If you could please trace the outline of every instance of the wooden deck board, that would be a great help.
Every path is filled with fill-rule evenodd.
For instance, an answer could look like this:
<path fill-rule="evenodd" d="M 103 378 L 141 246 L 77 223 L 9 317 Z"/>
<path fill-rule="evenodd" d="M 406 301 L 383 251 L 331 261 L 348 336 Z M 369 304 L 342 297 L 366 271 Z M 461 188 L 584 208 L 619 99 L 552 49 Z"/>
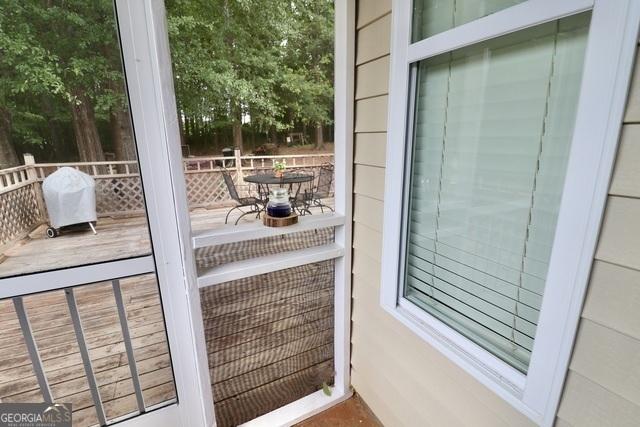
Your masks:
<path fill-rule="evenodd" d="M 22 239 L 13 243 L 0 254 L 0 277 L 5 277 L 53 269 L 58 269 L 83 264 L 89 264 L 144 255 L 151 253 L 146 217 L 142 216 L 121 218 L 99 218 L 96 226 L 97 236 L 88 230 L 65 233 L 54 239 L 48 239 L 45 235 L 46 225 L 38 227 Z M 192 230 L 197 231 L 206 230 L 224 226 L 224 219 L 229 207 L 213 209 L 196 209 L 191 212 Z M 246 215 L 241 222 L 251 222 L 257 220 L 251 215 Z M 312 208 L 313 214 L 320 211 L 316 208 Z M 334 201 L 330 200 L 327 204 L 332 205 Z"/>

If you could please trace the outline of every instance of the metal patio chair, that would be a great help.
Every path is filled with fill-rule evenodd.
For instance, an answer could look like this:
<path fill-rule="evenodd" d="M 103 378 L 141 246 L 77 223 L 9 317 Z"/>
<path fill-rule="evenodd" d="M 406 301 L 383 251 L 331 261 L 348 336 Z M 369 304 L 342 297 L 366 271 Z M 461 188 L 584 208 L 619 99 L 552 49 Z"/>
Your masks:
<path fill-rule="evenodd" d="M 239 203 L 228 211 L 225 218 L 225 224 L 227 224 L 229 216 L 236 209 L 243 213 L 235 220 L 235 225 L 237 225 L 240 219 L 245 216 L 251 214 L 256 214 L 257 219 L 260 217 L 260 213 L 264 210 L 265 200 L 258 197 L 240 197 L 233 179 L 227 170 L 223 170 L 222 174 L 230 196 L 233 200 Z M 241 208 L 249 206 L 250 210 L 245 212 Z"/>
<path fill-rule="evenodd" d="M 293 208 L 298 214 L 303 216 L 307 214 L 311 215 L 312 214 L 309 210 L 310 204 L 312 199 L 311 196 L 313 193 L 315 178 L 314 172 L 303 168 L 297 169 L 288 169 L 288 172 L 296 174 L 303 175 L 310 177 L 309 181 L 300 184 L 296 189 L 294 194 L 291 194 L 290 200 Z"/>
<path fill-rule="evenodd" d="M 317 180 L 314 185 L 311 186 L 311 191 L 304 194 L 306 209 L 308 212 L 310 207 L 319 207 L 322 213 L 324 213 L 324 209 L 326 208 L 333 212 L 333 208 L 323 202 L 323 199 L 329 198 L 331 195 L 333 179 L 334 179 L 334 165 L 329 163 L 320 165 Z"/>

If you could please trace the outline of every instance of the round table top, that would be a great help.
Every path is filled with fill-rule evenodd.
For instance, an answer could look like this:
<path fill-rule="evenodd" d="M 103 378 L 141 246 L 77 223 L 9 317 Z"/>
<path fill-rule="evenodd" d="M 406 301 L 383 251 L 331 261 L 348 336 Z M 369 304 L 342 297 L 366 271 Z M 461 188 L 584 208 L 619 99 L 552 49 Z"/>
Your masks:
<path fill-rule="evenodd" d="M 313 175 L 297 173 L 286 173 L 281 177 L 277 177 L 273 174 L 261 174 L 251 175 L 244 177 L 244 180 L 251 183 L 262 184 L 287 184 L 300 183 L 307 182 L 313 180 Z"/>

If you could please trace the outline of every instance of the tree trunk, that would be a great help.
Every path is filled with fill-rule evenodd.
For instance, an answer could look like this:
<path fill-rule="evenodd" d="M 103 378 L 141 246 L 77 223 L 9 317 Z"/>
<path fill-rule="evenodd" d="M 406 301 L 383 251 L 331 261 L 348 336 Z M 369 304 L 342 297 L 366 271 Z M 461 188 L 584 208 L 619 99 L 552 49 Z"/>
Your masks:
<path fill-rule="evenodd" d="M 277 130 L 275 126 L 272 126 L 270 129 L 270 135 L 271 143 L 278 145 L 278 135 Z"/>
<path fill-rule="evenodd" d="M 19 165 L 18 157 L 10 139 L 11 127 L 11 116 L 9 111 L 3 108 L 0 108 L 0 169 L 10 168 Z"/>
<path fill-rule="evenodd" d="M 63 134 L 60 123 L 56 119 L 56 114 L 54 106 L 54 100 L 48 96 L 40 96 L 40 102 L 46 113 L 48 125 L 49 139 L 51 143 L 50 147 L 46 150 L 46 154 L 44 158 L 40 158 L 40 161 L 54 161 L 54 159 L 59 159 L 59 155 L 60 147 L 65 146 L 67 138 Z"/>
<path fill-rule="evenodd" d="M 215 130 L 213 133 L 213 142 L 215 149 L 214 151 L 217 153 L 224 147 L 221 147 L 220 140 L 220 134 L 219 130 Z"/>
<path fill-rule="evenodd" d="M 75 139 L 80 161 L 87 162 L 104 161 L 105 158 L 97 129 L 93 107 L 88 97 L 81 92 L 74 93 L 76 99 L 71 104 L 72 121 Z"/>
<path fill-rule="evenodd" d="M 128 109 L 123 110 L 112 110 L 110 116 L 110 123 L 113 146 L 116 159 L 120 161 L 135 160 L 136 156 L 135 142 L 133 134 L 133 130 L 131 124 Z"/>
<path fill-rule="evenodd" d="M 184 127 L 184 132 L 185 142 L 191 135 L 191 127 L 190 120 L 189 116 L 185 116 Z"/>
<path fill-rule="evenodd" d="M 181 146 L 182 146 L 186 145 L 185 132 L 185 131 L 182 112 L 179 111 L 178 116 L 179 131 L 180 137 L 180 142 Z"/>
<path fill-rule="evenodd" d="M 324 142 L 323 127 L 322 123 L 318 122 L 316 125 L 315 131 L 316 141 L 316 149 L 320 150 L 324 148 Z"/>
<path fill-rule="evenodd" d="M 242 126 L 241 122 L 237 121 L 233 121 L 233 143 L 235 147 L 235 148 L 239 149 L 244 154 L 243 143 L 242 130 Z"/>

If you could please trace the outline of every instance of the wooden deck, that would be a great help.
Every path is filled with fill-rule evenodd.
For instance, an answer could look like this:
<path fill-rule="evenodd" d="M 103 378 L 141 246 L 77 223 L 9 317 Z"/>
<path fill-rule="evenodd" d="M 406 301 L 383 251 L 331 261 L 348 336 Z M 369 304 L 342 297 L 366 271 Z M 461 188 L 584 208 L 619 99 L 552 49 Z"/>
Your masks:
<path fill-rule="evenodd" d="M 25 238 L 14 243 L 0 254 L 0 277 L 7 277 L 22 274 L 57 269 L 84 264 L 89 264 L 150 254 L 151 250 L 146 220 L 144 216 L 117 218 L 99 218 L 96 226 L 97 236 L 88 229 L 63 233 L 58 238 L 50 239 L 45 236 L 46 225 L 39 226 Z M 194 230 L 215 228 L 223 225 L 228 207 L 212 210 L 201 209 L 192 212 L 192 223 Z M 251 216 L 246 216 L 243 221 L 256 220 Z"/>
<path fill-rule="evenodd" d="M 325 262 L 227 283 L 201 291 L 202 304 L 210 363 L 218 425 L 229 426 L 248 420 L 306 395 L 333 380 L 333 263 Z M 4 277 L 22 273 L 103 261 L 150 253 L 146 222 L 143 217 L 117 219 L 101 219 L 98 223 L 98 236 L 86 231 L 66 234 L 54 239 L 44 239 L 44 227 L 40 227 L 0 255 L 0 276 Z M 54 291 L 25 297 L 25 305 L 55 400 L 73 403 L 74 426 L 96 425 L 97 420 L 63 291 Z M 112 419 L 136 411 L 136 401 L 110 282 L 78 287 L 76 297 L 107 418 Z M 176 398 L 157 285 L 153 274 L 122 280 L 122 290 L 145 402 L 149 406 Z M 0 402 L 36 402 L 42 399 L 11 300 L 2 300 L 0 304 L 0 349 Z M 263 239 L 248 246 L 233 244 L 197 252 L 198 264 L 209 265 L 258 254 L 315 245 L 332 238 L 332 232 L 326 230 L 288 239 Z M 201 210 L 191 213 L 194 231 L 221 226 L 228 208 L 213 210 Z"/>
<path fill-rule="evenodd" d="M 96 415 L 65 299 L 64 291 L 54 291 L 25 297 L 24 302 L 54 398 L 60 402 L 73 404 L 73 426 L 89 426 L 97 423 Z M 136 411 L 136 402 L 111 284 L 103 283 L 77 288 L 76 297 L 89 351 L 107 418 L 112 419 Z M 173 376 L 168 353 L 163 318 L 154 275 L 146 275 L 122 280 L 121 285 L 137 364 L 146 405 L 150 406 L 174 398 Z M 3 402 L 39 402 L 43 401 L 11 300 L 2 300 L 0 304 L 0 327 L 3 332 L 0 340 L 3 356 L 0 360 L 0 397 Z"/>

